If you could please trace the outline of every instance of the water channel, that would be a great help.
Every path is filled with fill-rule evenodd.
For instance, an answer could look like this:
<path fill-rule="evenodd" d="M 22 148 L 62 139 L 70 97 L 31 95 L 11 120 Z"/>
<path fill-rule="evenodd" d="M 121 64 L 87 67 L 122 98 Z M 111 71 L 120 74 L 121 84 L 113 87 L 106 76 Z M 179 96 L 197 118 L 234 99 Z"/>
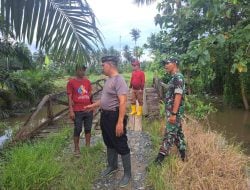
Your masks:
<path fill-rule="evenodd" d="M 240 109 L 220 108 L 217 112 L 212 114 L 209 116 L 209 120 L 210 128 L 221 133 L 228 139 L 234 139 L 238 143 L 242 143 L 243 148 L 245 153 L 250 156 L 250 112 Z M 25 121 L 28 117 L 28 115 L 25 115 L 14 118 L 10 118 L 5 120 L 2 120 L 9 126 L 13 126 L 17 123 L 21 124 L 20 123 Z M 0 134 L 0 148 L 2 143 L 3 142 L 11 136 L 11 128 L 9 129 L 3 130 Z M 58 106 L 55 110 L 60 109 L 62 109 L 62 106 Z M 45 109 L 43 114 L 41 115 L 45 115 Z M 42 116 L 39 117 L 42 118 Z"/>
<path fill-rule="evenodd" d="M 3 147 L 4 142 L 8 140 L 12 135 L 12 131 L 15 126 L 21 126 L 29 117 L 32 113 L 26 114 L 25 114 L 17 116 L 18 117 L 13 117 L 6 119 L 1 120 L 2 123 L 3 121 L 6 127 L 7 125 L 6 129 L 1 129 L 0 127 L 0 150 L 2 146 Z M 47 113 L 47 107 L 43 107 L 39 113 L 34 119 L 35 127 L 36 125 L 37 124 L 42 122 L 46 119 Z M 67 107 L 63 105 L 53 105 L 53 110 L 54 114 L 55 114 L 61 111 Z"/>
<path fill-rule="evenodd" d="M 241 109 L 220 108 L 217 112 L 212 114 L 209 116 L 209 120 L 210 128 L 221 133 L 228 139 L 235 139 L 236 142 L 241 143 L 245 153 L 250 156 L 250 111 L 245 111 Z"/>

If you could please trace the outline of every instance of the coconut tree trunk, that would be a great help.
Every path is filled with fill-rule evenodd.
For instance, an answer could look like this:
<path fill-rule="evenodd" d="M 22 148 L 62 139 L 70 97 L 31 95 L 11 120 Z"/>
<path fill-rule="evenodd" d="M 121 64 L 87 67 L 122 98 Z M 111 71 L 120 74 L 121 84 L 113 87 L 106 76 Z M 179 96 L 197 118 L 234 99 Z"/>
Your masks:
<path fill-rule="evenodd" d="M 245 89 L 244 82 L 241 76 L 240 78 L 241 92 L 243 102 L 245 110 L 249 110 L 249 106 L 247 98 L 245 93 Z"/>

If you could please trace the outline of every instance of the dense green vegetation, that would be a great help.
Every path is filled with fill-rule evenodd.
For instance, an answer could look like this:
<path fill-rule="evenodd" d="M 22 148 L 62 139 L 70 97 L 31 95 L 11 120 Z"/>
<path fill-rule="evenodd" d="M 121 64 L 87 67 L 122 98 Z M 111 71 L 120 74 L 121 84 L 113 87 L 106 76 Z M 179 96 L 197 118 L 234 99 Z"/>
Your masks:
<path fill-rule="evenodd" d="M 74 0 L 70 1 L 56 0 L 36 0 L 38 1 L 28 0 L 13 1 L 11 0 L 1 0 L 0 3 L 0 118 L 8 116 L 12 109 L 18 109 L 20 105 L 16 107 L 15 104 L 19 101 L 27 107 L 32 104 L 36 104 L 39 99 L 48 93 L 52 92 L 54 88 L 52 81 L 66 70 L 70 70 L 76 64 L 81 64 L 90 60 L 91 55 L 95 53 L 102 41 L 99 30 L 96 26 L 96 18 L 91 9 L 86 1 Z M 32 56 L 26 45 L 17 41 L 23 41 L 36 46 L 39 51 Z"/>
<path fill-rule="evenodd" d="M 204 119 L 207 115 L 215 110 L 210 103 L 204 103 L 203 99 L 214 95 L 222 97 L 225 104 L 234 107 L 243 107 L 249 110 L 250 90 L 250 2 L 246 0 L 160 0 L 157 7 L 159 13 L 155 18 L 155 24 L 161 28 L 160 33 L 152 34 L 143 48 L 135 45 L 140 36 L 140 29 L 131 29 L 131 36 L 135 43 L 132 52 L 127 45 L 123 47 L 123 60 L 118 68 L 128 83 L 131 75 L 130 61 L 135 57 L 140 59 L 143 54 L 144 48 L 148 48 L 155 57 L 152 62 L 142 62 L 141 66 L 146 74 L 147 85 L 151 87 L 153 76 L 157 75 L 167 82 L 170 78 L 159 63 L 164 59 L 174 56 L 181 60 L 181 69 L 186 78 L 187 91 L 186 102 L 186 111 L 197 119 Z M 74 75 L 75 64 L 86 64 L 88 68 L 87 74 L 90 80 L 94 81 L 102 77 L 100 59 L 103 55 L 112 55 L 121 56 L 121 52 L 112 47 L 108 48 L 97 48 L 103 43 L 95 22 L 95 16 L 86 1 L 74 0 L 21 0 L 17 1 L 9 0 L 0 0 L 0 118 L 10 117 L 11 112 L 36 105 L 44 95 L 57 91 L 64 90 L 69 77 Z M 100 142 L 90 148 L 85 148 L 81 150 L 83 156 L 79 159 L 75 159 L 71 154 L 68 141 L 70 137 L 71 129 L 67 128 L 58 134 L 47 139 L 31 142 L 25 142 L 2 152 L 0 156 L 0 189 L 51 189 L 55 187 L 59 189 L 91 189 L 92 184 L 102 166 L 103 158 L 103 146 Z M 222 186 L 228 188 L 227 183 L 233 187 L 244 187 L 245 176 L 242 172 L 247 161 L 236 146 L 225 144 L 223 151 L 216 149 L 226 142 L 221 136 L 195 127 L 196 123 L 191 123 L 187 131 L 191 150 L 189 163 L 179 163 L 175 155 L 168 158 L 159 178 L 159 168 L 152 167 L 148 176 L 148 183 L 156 189 L 182 189 L 190 187 L 188 176 L 192 176 L 194 187 L 202 188 L 212 184 L 215 189 Z M 164 120 L 152 122 L 144 121 L 145 130 L 150 133 L 155 153 L 158 149 L 164 124 Z M 28 47 L 22 42 L 35 43 L 38 50 L 32 54 Z M 204 157 L 209 161 L 213 160 L 217 168 L 208 167 L 210 163 L 204 164 Z M 231 181 L 229 173 L 238 169 L 238 175 Z M 5 123 L 0 123 L 0 130 L 1 134 L 8 127 Z M 154 0 L 136 0 L 137 3 L 149 3 Z M 207 175 L 221 172 L 213 178 L 206 179 Z M 165 115 L 163 102 L 161 102 L 161 116 Z M 225 162 L 232 167 L 220 168 Z M 208 166 L 203 169 L 198 166 Z M 221 173 L 226 178 L 221 178 Z"/>
<path fill-rule="evenodd" d="M 243 0 L 214 0 L 210 1 L 202 0 L 183 0 L 179 1 L 171 0 L 161 0 L 157 7 L 160 13 L 155 18 L 155 23 L 162 28 L 159 33 L 153 34 L 149 37 L 147 46 L 155 56 L 155 63 L 160 63 L 161 60 L 172 56 L 178 57 L 182 63 L 182 69 L 186 77 L 188 94 L 195 94 L 202 95 L 207 94 L 218 95 L 222 95 L 225 104 L 235 107 L 244 107 L 249 110 L 250 90 L 250 76 L 249 72 L 250 54 L 250 5 L 249 1 Z M 138 0 L 137 3 L 148 3 L 153 1 L 142 1 Z"/>

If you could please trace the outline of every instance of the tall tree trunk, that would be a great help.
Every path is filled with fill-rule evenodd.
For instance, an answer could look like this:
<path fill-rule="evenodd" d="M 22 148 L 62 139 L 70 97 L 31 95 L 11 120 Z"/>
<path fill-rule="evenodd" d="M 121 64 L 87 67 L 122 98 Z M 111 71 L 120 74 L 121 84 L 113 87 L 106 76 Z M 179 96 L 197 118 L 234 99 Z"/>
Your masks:
<path fill-rule="evenodd" d="M 247 98 L 245 92 L 244 82 L 243 81 L 242 76 L 240 77 L 240 81 L 241 93 L 243 102 L 245 110 L 249 110 L 249 106 Z"/>
<path fill-rule="evenodd" d="M 191 95 L 192 92 L 191 91 L 190 81 L 191 79 L 190 80 L 191 73 L 190 69 L 188 69 L 187 74 L 187 91 L 188 95 Z"/>

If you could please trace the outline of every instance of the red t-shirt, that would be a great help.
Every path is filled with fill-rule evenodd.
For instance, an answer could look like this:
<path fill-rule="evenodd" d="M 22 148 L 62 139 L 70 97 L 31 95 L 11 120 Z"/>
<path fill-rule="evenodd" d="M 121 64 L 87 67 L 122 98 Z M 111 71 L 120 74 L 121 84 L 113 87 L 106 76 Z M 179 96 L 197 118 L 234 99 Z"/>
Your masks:
<path fill-rule="evenodd" d="M 145 76 L 143 71 L 139 70 L 135 71 L 134 72 L 133 70 L 131 79 L 130 84 L 130 88 L 132 88 L 136 90 L 141 90 L 139 89 L 143 90 L 144 88 L 145 80 Z"/>
<path fill-rule="evenodd" d="M 91 99 L 90 97 L 92 89 L 91 84 L 89 80 L 85 78 L 81 79 L 73 78 L 74 79 L 70 79 L 67 85 L 67 95 L 72 94 L 73 107 L 73 111 L 83 111 L 84 107 L 91 104 Z"/>

